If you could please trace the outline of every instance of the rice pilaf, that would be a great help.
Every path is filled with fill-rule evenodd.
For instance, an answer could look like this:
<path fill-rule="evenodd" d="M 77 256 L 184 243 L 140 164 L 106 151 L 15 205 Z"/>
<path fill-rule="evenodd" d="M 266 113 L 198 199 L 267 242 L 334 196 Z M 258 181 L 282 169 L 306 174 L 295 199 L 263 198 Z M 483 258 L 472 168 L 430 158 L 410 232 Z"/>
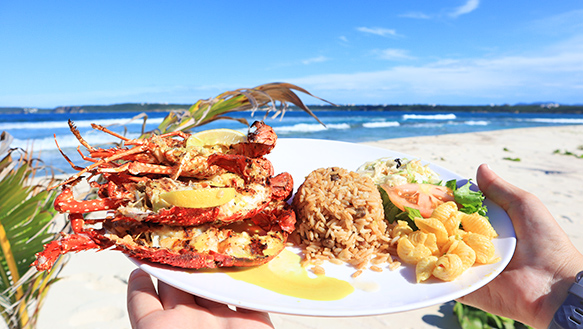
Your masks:
<path fill-rule="evenodd" d="M 371 262 L 373 271 L 383 270 L 378 266 L 383 263 L 392 263 L 389 230 L 384 219 L 382 200 L 379 191 L 371 178 L 339 167 L 329 167 L 315 170 L 309 174 L 295 195 L 292 204 L 296 212 L 298 220 L 296 231 L 305 254 L 304 265 L 320 265 L 326 260 L 338 264 L 345 262 L 352 265 L 357 269 L 356 276 Z"/>

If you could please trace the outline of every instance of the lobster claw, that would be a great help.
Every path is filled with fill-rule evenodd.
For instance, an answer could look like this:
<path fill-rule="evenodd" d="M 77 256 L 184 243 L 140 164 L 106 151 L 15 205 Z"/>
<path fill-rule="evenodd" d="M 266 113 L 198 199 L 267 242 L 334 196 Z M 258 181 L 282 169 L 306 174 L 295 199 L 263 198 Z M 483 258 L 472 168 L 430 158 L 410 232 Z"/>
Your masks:
<path fill-rule="evenodd" d="M 59 240 L 52 241 L 46 245 L 45 244 L 44 250 L 36 254 L 36 259 L 31 266 L 35 266 L 39 271 L 50 270 L 60 255 L 70 252 L 76 252 L 91 249 L 103 249 L 107 246 L 95 242 L 91 237 L 85 234 L 68 234 L 70 235 L 63 234 Z"/>
<path fill-rule="evenodd" d="M 236 152 L 235 153 L 244 155 L 253 158 L 257 158 L 269 154 L 276 144 L 277 136 L 273 129 L 273 128 L 261 121 L 255 121 L 251 126 L 247 138 L 247 142 L 234 144 L 229 147 Z"/>
<path fill-rule="evenodd" d="M 271 162 L 264 158 L 252 158 L 238 154 L 228 154 L 216 153 L 208 156 L 208 163 L 211 165 L 215 165 L 237 174 L 245 179 L 246 182 L 263 182 L 268 177 L 270 177 L 275 173 Z"/>
<path fill-rule="evenodd" d="M 294 184 L 292 176 L 288 172 L 283 172 L 276 176 L 269 179 L 269 181 L 272 190 L 273 198 L 277 200 L 287 200 L 291 197 L 293 190 Z"/>
<path fill-rule="evenodd" d="M 113 197 L 100 198 L 92 200 L 85 200 L 81 201 L 75 200 L 72 189 L 70 185 L 66 185 L 62 190 L 62 192 L 55 198 L 54 205 L 55 210 L 62 213 L 86 213 L 90 212 L 114 209 L 118 208 L 121 205 L 130 201 L 131 199 L 127 198 Z"/>
<path fill-rule="evenodd" d="M 281 230 L 287 233 L 291 233 L 295 230 L 296 216 L 294 211 L 288 203 L 280 200 L 271 202 L 264 210 L 252 218 L 252 221 L 258 226 L 268 231 Z"/>

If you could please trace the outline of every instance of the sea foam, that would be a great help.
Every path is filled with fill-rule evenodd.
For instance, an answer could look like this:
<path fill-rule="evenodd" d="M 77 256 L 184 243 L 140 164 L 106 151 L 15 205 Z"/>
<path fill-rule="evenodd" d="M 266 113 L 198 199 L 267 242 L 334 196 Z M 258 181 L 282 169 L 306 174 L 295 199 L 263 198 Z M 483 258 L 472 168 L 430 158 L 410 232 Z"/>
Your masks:
<path fill-rule="evenodd" d="M 302 124 L 297 124 L 289 126 L 273 127 L 274 131 L 277 133 L 294 133 L 315 132 L 322 131 L 330 129 L 350 129 L 350 125 L 346 123 L 334 124 L 329 124 L 325 126 L 318 124 L 312 124 L 300 123 Z"/>
<path fill-rule="evenodd" d="M 430 115 L 418 114 L 405 114 L 402 116 L 403 120 L 454 120 L 457 118 L 455 114 L 451 113 L 449 114 L 434 114 Z"/>
<path fill-rule="evenodd" d="M 400 123 L 396 121 L 376 121 L 374 122 L 367 122 L 362 124 L 363 127 L 368 128 L 377 128 L 392 127 L 396 127 L 400 126 Z"/>
<path fill-rule="evenodd" d="M 541 123 L 562 124 L 583 124 L 583 119 L 571 118 L 533 118 L 531 119 L 526 119 L 526 121 L 537 122 Z"/>

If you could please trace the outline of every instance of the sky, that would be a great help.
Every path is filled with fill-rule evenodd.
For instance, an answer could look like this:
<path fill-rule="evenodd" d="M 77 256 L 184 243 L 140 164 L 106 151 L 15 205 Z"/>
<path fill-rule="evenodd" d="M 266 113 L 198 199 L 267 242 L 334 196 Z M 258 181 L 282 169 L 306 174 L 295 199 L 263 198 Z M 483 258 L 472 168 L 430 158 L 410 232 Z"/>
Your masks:
<path fill-rule="evenodd" d="M 249 88 L 272 82 L 286 82 L 295 84 L 335 104 L 416 104 L 471 105 L 552 102 L 564 104 L 583 104 L 583 0 L 543 1 L 519 0 L 363 1 L 147 1 L 102 0 L 98 1 L 18 1 L 0 0 L 0 107 L 27 107 L 50 108 L 59 106 L 116 104 L 125 102 L 188 104 L 239 88 Z M 314 98 L 301 96 L 307 104 L 323 104 Z"/>

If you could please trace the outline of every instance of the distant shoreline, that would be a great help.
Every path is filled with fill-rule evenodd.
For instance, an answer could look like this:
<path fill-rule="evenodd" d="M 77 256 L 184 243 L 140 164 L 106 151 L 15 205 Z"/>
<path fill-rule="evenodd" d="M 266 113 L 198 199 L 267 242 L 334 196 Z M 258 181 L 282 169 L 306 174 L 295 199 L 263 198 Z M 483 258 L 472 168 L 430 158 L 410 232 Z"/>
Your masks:
<path fill-rule="evenodd" d="M 548 103 L 542 103 L 507 105 L 424 105 L 420 104 L 400 105 L 341 105 L 337 106 L 325 105 L 307 105 L 312 111 L 390 111 L 413 112 L 496 112 L 519 113 L 551 113 L 574 114 L 583 114 L 583 105 L 564 105 L 550 102 Z M 115 112 L 166 112 L 183 110 L 187 111 L 192 105 L 178 104 L 134 103 L 123 103 L 125 104 L 101 105 L 63 106 L 50 109 L 46 108 L 14 107 L 0 107 L 0 115 L 5 114 L 36 114 L 59 113 L 82 113 Z M 294 106 L 289 106 L 290 111 L 301 110 Z"/>

